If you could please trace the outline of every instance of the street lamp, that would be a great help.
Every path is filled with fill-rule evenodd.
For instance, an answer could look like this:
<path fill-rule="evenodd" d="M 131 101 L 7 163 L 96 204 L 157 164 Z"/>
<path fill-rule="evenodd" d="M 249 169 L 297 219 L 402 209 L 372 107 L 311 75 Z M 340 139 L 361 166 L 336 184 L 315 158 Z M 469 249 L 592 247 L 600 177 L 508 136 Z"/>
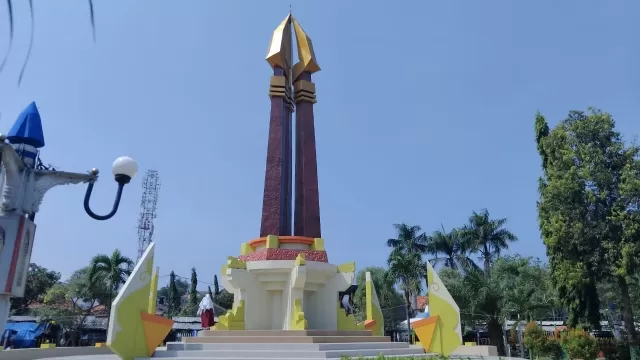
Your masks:
<path fill-rule="evenodd" d="M 112 170 L 115 180 L 118 184 L 118 187 L 115 200 L 111 212 L 106 215 L 96 215 L 90 208 L 90 199 L 95 181 L 89 181 L 89 182 L 84 199 L 84 208 L 87 214 L 94 219 L 99 220 L 107 220 L 114 216 L 118 209 L 123 189 L 125 185 L 129 183 L 132 178 L 137 174 L 138 168 L 136 161 L 130 157 L 124 156 L 115 160 L 112 165 Z M 89 172 L 96 177 L 99 173 L 98 169 L 94 168 Z"/>
<path fill-rule="evenodd" d="M 92 191 L 99 172 L 95 168 L 86 173 L 78 173 L 59 171 L 49 166 L 44 166 L 40 160 L 40 149 L 45 145 L 40 116 L 35 103 L 31 103 L 19 116 L 7 136 L 0 134 L 0 337 L 3 333 L 10 307 L 10 297 L 24 297 L 36 226 L 33 221 L 45 194 L 48 190 L 59 185 L 88 183 L 84 201 L 84 209 L 91 218 L 98 220 L 107 220 L 114 216 L 117 212 L 124 186 L 137 174 L 138 166 L 134 159 L 124 156 L 115 160 L 112 166 L 114 178 L 118 185 L 115 201 L 112 209 L 107 215 L 97 215 L 91 209 L 89 203 Z"/>

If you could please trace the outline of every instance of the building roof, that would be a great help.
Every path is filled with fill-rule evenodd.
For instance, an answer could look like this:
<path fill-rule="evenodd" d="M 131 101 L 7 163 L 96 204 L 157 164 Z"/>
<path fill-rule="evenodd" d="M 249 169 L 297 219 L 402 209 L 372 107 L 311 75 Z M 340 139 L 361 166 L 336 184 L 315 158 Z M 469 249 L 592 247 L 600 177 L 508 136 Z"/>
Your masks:
<path fill-rule="evenodd" d="M 192 317 L 177 316 L 171 318 L 174 322 L 173 329 L 180 330 L 203 330 L 201 323 L 201 317 Z M 218 318 L 214 316 L 214 321 L 217 322 Z"/>
<path fill-rule="evenodd" d="M 89 315 L 91 316 L 87 316 L 83 325 L 83 328 L 88 329 L 108 329 L 108 317 L 99 317 Z M 36 316 L 10 316 L 9 319 L 10 322 L 35 322 L 37 323 L 45 319 L 44 317 Z M 78 316 L 78 318 L 82 318 L 82 316 Z M 50 320 L 56 320 L 54 318 Z"/>

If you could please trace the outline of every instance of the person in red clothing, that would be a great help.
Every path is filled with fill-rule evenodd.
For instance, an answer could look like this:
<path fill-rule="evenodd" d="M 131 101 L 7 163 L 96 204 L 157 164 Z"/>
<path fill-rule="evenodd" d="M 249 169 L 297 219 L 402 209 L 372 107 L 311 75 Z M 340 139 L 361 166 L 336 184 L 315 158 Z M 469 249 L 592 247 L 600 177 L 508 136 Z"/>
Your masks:
<path fill-rule="evenodd" d="M 199 308 L 197 313 L 201 318 L 201 324 L 202 328 L 209 328 L 215 324 L 214 316 L 215 317 L 214 309 L 214 305 L 212 300 L 209 294 L 206 294 L 200 303 Z"/>

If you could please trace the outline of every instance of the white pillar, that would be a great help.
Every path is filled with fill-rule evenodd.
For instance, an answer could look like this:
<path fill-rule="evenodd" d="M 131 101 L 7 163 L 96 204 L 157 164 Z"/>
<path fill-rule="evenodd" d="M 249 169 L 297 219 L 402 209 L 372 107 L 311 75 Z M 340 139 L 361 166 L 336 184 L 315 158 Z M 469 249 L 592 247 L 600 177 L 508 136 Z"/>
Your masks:
<path fill-rule="evenodd" d="M 9 312 L 11 304 L 10 301 L 10 296 L 6 295 L 0 295 L 0 337 L 4 334 L 5 328 L 5 324 L 7 323 L 8 319 Z M 3 345 L 1 344 L 0 344 L 1 347 Z"/>

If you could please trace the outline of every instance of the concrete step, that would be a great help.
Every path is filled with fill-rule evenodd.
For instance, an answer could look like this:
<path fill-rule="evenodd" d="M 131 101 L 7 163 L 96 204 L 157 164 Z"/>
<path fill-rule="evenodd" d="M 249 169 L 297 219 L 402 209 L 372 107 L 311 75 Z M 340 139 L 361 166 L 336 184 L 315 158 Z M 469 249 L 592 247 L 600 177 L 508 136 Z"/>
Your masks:
<path fill-rule="evenodd" d="M 425 353 L 420 349 L 408 348 L 400 348 L 392 349 L 357 349 L 345 350 L 323 351 L 276 350 L 272 351 L 258 350 L 216 350 L 184 351 L 168 350 L 155 352 L 153 358 L 169 358 L 210 359 L 327 359 L 340 358 L 344 356 L 356 358 L 366 356 L 374 356 L 421 355 Z"/>
<path fill-rule="evenodd" d="M 206 336 L 188 337 L 181 339 L 186 343 L 243 343 L 248 344 L 285 343 L 290 344 L 311 343 L 351 343 L 374 342 L 384 342 L 391 343 L 390 337 L 380 336 L 293 336 L 240 336 Z"/>
<path fill-rule="evenodd" d="M 214 350 L 260 350 L 265 351 L 284 350 L 307 351 L 323 351 L 342 350 L 365 349 L 402 349 L 411 347 L 408 343 L 398 342 L 371 342 L 349 343 L 245 343 L 241 344 L 227 343 L 193 343 L 171 342 L 167 343 L 166 350 L 187 351 Z"/>
<path fill-rule="evenodd" d="M 227 330 L 219 331 L 203 330 L 198 332 L 198 337 L 207 336 L 246 336 L 250 337 L 267 336 L 271 337 L 276 336 L 372 336 L 372 332 L 369 330 Z"/>

